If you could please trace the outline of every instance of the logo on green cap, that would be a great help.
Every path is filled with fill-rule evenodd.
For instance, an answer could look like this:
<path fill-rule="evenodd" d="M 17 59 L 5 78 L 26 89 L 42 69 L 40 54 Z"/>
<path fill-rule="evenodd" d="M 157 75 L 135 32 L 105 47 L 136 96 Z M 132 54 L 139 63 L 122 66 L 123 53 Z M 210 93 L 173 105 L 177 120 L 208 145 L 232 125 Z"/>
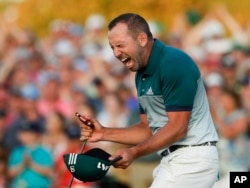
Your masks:
<path fill-rule="evenodd" d="M 122 159 L 120 157 L 112 161 L 107 160 L 111 155 L 104 151 L 98 148 L 95 148 L 90 150 L 85 153 L 78 154 L 76 153 L 65 154 L 63 157 L 64 157 L 64 161 L 68 169 L 73 176 L 79 180 L 86 182 L 96 181 L 100 179 L 105 176 L 111 165 L 113 164 L 120 159 Z"/>

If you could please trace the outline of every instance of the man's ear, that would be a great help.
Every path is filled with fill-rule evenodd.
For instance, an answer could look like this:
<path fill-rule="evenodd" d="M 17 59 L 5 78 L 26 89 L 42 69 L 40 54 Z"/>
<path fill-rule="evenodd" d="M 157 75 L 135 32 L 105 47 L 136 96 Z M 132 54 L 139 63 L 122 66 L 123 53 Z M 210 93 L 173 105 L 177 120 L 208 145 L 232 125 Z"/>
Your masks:
<path fill-rule="evenodd" d="M 138 38 L 139 44 L 143 47 L 145 47 L 148 41 L 148 37 L 147 37 L 146 33 L 143 33 L 143 32 L 139 34 Z"/>

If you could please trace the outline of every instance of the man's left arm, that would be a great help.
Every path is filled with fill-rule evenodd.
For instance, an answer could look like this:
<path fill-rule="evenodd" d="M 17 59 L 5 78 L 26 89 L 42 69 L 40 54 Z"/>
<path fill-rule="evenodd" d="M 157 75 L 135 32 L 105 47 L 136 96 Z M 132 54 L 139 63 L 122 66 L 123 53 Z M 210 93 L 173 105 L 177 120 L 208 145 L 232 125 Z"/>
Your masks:
<path fill-rule="evenodd" d="M 141 143 L 130 148 L 124 149 L 122 149 L 118 151 L 109 158 L 111 160 L 117 157 L 118 156 L 122 156 L 122 159 L 115 164 L 114 165 L 116 168 L 120 168 L 125 169 L 132 163 L 132 161 L 140 157 L 157 151 L 167 147 L 180 140 L 185 137 L 185 136 L 187 132 L 188 123 L 191 113 L 190 111 L 181 111 L 177 112 L 168 112 L 168 115 L 169 119 L 168 123 L 164 126 L 155 134 L 146 140 Z"/>
<path fill-rule="evenodd" d="M 169 119 L 168 123 L 164 126 L 154 135 L 145 141 L 131 148 L 133 155 L 137 158 L 162 149 L 170 146 L 176 142 L 180 140 L 186 136 L 189 119 L 190 119 L 191 111 L 181 111 L 177 112 L 167 112 Z"/>

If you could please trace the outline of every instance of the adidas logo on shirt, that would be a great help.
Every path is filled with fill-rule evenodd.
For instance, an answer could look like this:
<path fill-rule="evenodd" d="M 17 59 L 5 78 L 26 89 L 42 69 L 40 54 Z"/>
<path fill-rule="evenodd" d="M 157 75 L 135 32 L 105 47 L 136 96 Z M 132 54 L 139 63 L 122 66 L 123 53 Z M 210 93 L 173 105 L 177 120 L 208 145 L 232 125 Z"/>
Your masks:
<path fill-rule="evenodd" d="M 146 94 L 149 95 L 154 95 L 154 94 L 151 87 L 150 87 L 147 92 Z"/>

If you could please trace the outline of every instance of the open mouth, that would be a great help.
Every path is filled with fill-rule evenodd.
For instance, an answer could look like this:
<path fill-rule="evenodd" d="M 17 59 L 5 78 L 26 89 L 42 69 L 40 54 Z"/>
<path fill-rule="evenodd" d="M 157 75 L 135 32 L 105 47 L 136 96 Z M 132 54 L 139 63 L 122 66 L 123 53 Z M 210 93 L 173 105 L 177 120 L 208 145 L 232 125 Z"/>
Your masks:
<path fill-rule="evenodd" d="M 124 63 L 128 62 L 131 58 L 127 57 L 120 60 Z"/>
<path fill-rule="evenodd" d="M 119 60 L 129 69 L 131 69 L 133 66 L 133 62 L 131 58 L 130 57 L 126 57 Z"/>

